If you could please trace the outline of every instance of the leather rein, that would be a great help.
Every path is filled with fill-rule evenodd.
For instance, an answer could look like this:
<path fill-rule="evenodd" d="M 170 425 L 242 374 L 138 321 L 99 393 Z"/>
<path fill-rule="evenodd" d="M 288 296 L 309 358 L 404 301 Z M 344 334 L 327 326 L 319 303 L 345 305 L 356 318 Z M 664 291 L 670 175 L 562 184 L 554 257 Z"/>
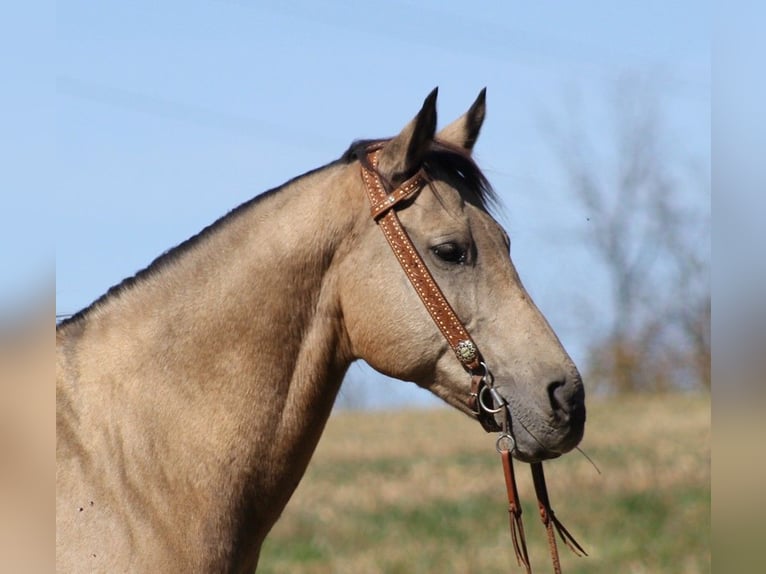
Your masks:
<path fill-rule="evenodd" d="M 435 323 L 471 379 L 470 388 L 466 403 L 486 432 L 501 432 L 495 446 L 501 457 L 508 497 L 511 538 L 518 563 L 525 568 L 527 573 L 532 573 L 522 521 L 522 511 L 517 489 L 511 454 L 515 448 L 515 440 L 512 433 L 510 408 L 507 402 L 494 388 L 494 379 L 477 346 L 439 287 L 400 221 L 394 208 L 401 203 L 413 198 L 431 181 L 424 168 L 389 192 L 377 168 L 378 156 L 386 142 L 380 142 L 367 147 L 360 157 L 361 173 L 371 206 L 371 215 L 381 230 L 405 273 Z M 530 464 L 541 519 L 546 529 L 555 574 L 560 574 L 561 570 L 554 528 L 568 548 L 579 556 L 587 554 L 556 517 L 551 507 L 541 461 Z M 500 416 L 502 423 L 497 422 L 496 415 Z"/>

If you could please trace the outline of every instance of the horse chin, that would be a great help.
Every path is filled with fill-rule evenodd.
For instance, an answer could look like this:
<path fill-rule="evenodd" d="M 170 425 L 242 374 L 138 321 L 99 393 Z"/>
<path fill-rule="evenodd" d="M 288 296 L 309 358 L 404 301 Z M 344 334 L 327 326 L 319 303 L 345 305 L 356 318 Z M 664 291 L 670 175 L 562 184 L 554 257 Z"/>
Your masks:
<path fill-rule="evenodd" d="M 557 458 L 561 456 L 561 453 L 552 453 L 547 451 L 543 454 L 532 454 L 524 452 L 519 451 L 517 448 L 512 454 L 514 458 L 521 462 L 528 463 L 532 463 L 541 462 Z"/>
<path fill-rule="evenodd" d="M 512 432 L 515 444 L 512 455 L 519 461 L 530 463 L 558 458 L 576 448 L 583 437 L 584 431 L 584 422 L 572 420 L 561 426 L 550 426 L 544 423 L 537 425 L 527 423 L 523 424 L 519 419 L 514 419 L 512 425 Z"/>
<path fill-rule="evenodd" d="M 523 442 L 517 439 L 516 447 L 512 453 L 513 457 L 522 462 L 531 463 L 540 462 L 553 459 L 560 457 L 563 453 L 546 449 L 532 440 L 529 442 Z"/>

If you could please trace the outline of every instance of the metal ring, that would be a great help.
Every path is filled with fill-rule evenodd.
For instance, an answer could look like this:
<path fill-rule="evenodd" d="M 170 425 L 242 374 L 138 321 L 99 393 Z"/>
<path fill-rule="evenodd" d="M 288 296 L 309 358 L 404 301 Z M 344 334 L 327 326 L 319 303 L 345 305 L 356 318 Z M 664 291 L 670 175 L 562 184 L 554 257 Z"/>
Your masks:
<path fill-rule="evenodd" d="M 483 386 L 479 392 L 478 400 L 480 408 L 490 414 L 496 414 L 501 412 L 505 407 L 505 402 L 493 387 Z M 486 391 L 489 391 L 492 399 L 492 406 L 491 408 L 486 405 L 483 397 L 484 397 Z M 496 403 L 500 405 L 499 407 L 495 407 Z"/>
<path fill-rule="evenodd" d="M 490 373 L 490 372 L 485 362 L 482 361 L 478 364 L 484 369 L 484 373 L 480 376 L 482 380 L 485 380 Z M 476 374 L 472 373 L 471 374 L 475 376 L 475 375 Z"/>
<path fill-rule="evenodd" d="M 485 371 L 482 379 L 488 386 L 492 387 L 494 384 L 494 375 L 485 363 L 481 361 L 481 367 L 482 365 Z"/>
<path fill-rule="evenodd" d="M 506 450 L 511 453 L 515 448 L 515 440 L 510 434 L 504 433 L 506 434 L 501 434 L 498 438 L 496 442 L 496 449 L 499 454 Z M 509 448 L 505 449 L 500 447 L 503 440 L 505 440 L 509 442 Z"/>

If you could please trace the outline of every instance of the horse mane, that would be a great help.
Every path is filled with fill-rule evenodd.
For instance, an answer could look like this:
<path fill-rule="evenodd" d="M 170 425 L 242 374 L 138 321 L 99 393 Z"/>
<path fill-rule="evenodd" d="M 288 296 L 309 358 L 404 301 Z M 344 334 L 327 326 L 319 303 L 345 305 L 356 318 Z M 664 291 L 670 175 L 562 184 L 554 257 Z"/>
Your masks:
<path fill-rule="evenodd" d="M 94 309 L 108 300 L 128 290 L 142 280 L 151 278 L 172 264 L 222 227 L 264 199 L 277 193 L 300 179 L 308 176 L 337 163 L 337 160 L 323 166 L 311 170 L 293 178 L 281 185 L 261 193 L 239 205 L 207 226 L 197 233 L 174 247 L 167 250 L 153 260 L 149 265 L 111 287 L 102 295 L 86 307 L 57 323 L 56 329 L 78 322 L 83 319 Z"/>
<path fill-rule="evenodd" d="M 81 321 L 93 310 L 108 300 L 128 290 L 141 281 L 152 277 L 168 267 L 223 226 L 262 200 L 293 184 L 298 180 L 335 165 L 352 163 L 362 157 L 369 146 L 387 141 L 383 139 L 371 140 L 354 140 L 339 159 L 304 173 L 291 179 L 285 183 L 260 194 L 236 207 L 191 237 L 158 256 L 147 266 L 113 286 L 89 305 L 58 323 L 57 329 Z M 423 168 L 431 178 L 445 181 L 463 192 L 467 201 L 487 211 L 498 204 L 498 198 L 491 185 L 467 151 L 462 148 L 434 139 L 423 161 Z"/>

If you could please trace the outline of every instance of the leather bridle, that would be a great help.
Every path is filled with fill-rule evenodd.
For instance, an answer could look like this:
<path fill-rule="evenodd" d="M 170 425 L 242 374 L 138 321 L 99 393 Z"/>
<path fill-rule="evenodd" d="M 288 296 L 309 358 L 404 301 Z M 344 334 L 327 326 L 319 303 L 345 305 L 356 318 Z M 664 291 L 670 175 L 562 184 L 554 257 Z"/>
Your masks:
<path fill-rule="evenodd" d="M 494 379 L 476 344 L 439 287 L 400 221 L 394 208 L 416 196 L 431 180 L 423 168 L 393 189 L 388 189 L 377 168 L 380 151 L 387 142 L 383 141 L 367 146 L 359 156 L 362 178 L 371 204 L 371 215 L 384 235 L 406 275 L 435 323 L 471 379 L 470 388 L 466 402 L 486 432 L 500 432 L 496 447 L 501 456 L 509 503 L 511 537 L 518 563 L 531 573 L 522 520 L 522 512 L 517 490 L 511 455 L 516 446 L 512 431 L 510 406 L 494 387 Z M 577 555 L 587 555 L 555 516 L 551 508 L 541 462 L 531 463 L 533 478 L 541 519 L 546 528 L 555 573 L 560 574 L 561 570 L 554 532 L 554 527 L 566 545 Z M 500 415 L 502 423 L 497 422 L 496 415 Z"/>
<path fill-rule="evenodd" d="M 486 432 L 502 431 L 494 417 L 495 406 L 485 409 L 483 399 L 487 390 L 492 391 L 492 377 L 477 346 L 440 289 L 400 222 L 394 207 L 416 196 L 430 180 L 422 168 L 414 175 L 388 193 L 377 170 L 378 157 L 382 143 L 368 148 L 365 157 L 361 159 L 363 180 L 370 200 L 372 217 L 378 224 L 405 273 L 431 316 L 464 368 L 471 375 L 471 390 L 467 402 Z M 496 392 L 493 397 L 499 398 Z"/>

